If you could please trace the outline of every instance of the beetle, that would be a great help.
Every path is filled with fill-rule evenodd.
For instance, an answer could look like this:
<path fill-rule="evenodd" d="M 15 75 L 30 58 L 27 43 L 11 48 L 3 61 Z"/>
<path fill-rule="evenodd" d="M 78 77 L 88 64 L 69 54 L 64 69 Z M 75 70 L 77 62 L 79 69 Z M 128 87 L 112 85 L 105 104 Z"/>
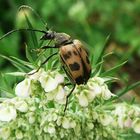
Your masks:
<path fill-rule="evenodd" d="M 74 86 L 70 92 L 67 96 L 66 103 L 64 111 L 65 112 L 68 103 L 68 99 L 75 88 L 75 85 L 86 84 L 90 76 L 91 72 L 91 67 L 90 62 L 89 60 L 87 51 L 84 49 L 84 45 L 82 44 L 80 40 L 76 39 L 72 39 L 68 34 L 64 33 L 59 33 L 52 31 L 47 31 L 41 38 L 41 40 L 54 40 L 54 44 L 55 43 L 53 47 L 51 46 L 46 46 L 42 47 L 43 49 L 48 48 L 59 48 L 59 53 L 60 59 L 62 63 L 62 66 L 64 70 L 73 84 L 74 84 Z M 58 53 L 53 53 L 49 58 L 54 55 Z M 48 61 L 48 59 L 44 62 Z"/>

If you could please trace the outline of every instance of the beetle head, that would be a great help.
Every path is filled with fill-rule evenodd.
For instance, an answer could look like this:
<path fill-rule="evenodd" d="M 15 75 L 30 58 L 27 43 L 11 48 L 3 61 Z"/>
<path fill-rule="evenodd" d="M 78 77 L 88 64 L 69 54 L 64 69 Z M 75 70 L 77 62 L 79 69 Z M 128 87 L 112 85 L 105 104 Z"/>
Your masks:
<path fill-rule="evenodd" d="M 51 40 L 55 38 L 55 32 L 53 31 L 48 31 L 39 39 L 42 40 Z"/>

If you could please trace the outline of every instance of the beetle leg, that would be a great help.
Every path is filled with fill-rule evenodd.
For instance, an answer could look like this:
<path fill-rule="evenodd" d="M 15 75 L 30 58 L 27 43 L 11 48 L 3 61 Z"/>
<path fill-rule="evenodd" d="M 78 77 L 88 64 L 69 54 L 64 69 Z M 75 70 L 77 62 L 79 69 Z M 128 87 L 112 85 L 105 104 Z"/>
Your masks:
<path fill-rule="evenodd" d="M 43 62 L 41 64 L 36 71 L 32 73 L 28 73 L 28 75 L 32 75 L 39 71 L 42 66 L 46 63 L 47 63 L 49 59 L 53 57 L 53 56 L 58 54 L 58 52 L 55 53 L 51 55 Z"/>
<path fill-rule="evenodd" d="M 54 46 L 51 46 L 47 45 L 45 46 L 44 46 L 40 48 L 36 49 L 32 49 L 32 51 L 42 52 L 41 51 L 41 50 L 45 50 L 49 48 L 53 48 L 53 49 L 58 47 Z"/>
<path fill-rule="evenodd" d="M 58 48 L 55 46 L 49 46 L 47 45 L 42 47 L 39 49 L 43 49 L 52 48 Z"/>
<path fill-rule="evenodd" d="M 76 86 L 76 84 L 74 84 L 74 85 L 70 92 L 67 96 L 66 98 L 66 102 L 64 110 L 64 114 L 67 108 L 68 102 L 68 100 L 70 96 L 74 90 Z"/>

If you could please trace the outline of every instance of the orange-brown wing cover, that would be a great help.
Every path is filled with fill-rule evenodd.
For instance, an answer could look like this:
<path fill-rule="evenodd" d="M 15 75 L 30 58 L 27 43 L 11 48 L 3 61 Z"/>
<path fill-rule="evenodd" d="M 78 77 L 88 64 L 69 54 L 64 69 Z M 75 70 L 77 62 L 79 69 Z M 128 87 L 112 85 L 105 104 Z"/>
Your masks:
<path fill-rule="evenodd" d="M 75 39 L 73 42 L 79 53 L 81 57 L 83 64 L 84 73 L 85 83 L 86 83 L 90 76 L 91 72 L 91 67 L 87 52 L 86 51 L 84 48 L 83 44 L 78 40 Z"/>
<path fill-rule="evenodd" d="M 84 82 L 84 72 L 83 65 L 80 54 L 77 51 L 77 49 L 73 43 L 66 45 L 60 47 L 60 53 L 59 51 L 62 60 L 64 64 L 65 66 L 66 64 L 66 66 L 69 71 L 71 78 L 75 83 L 79 85 L 79 84 L 83 84 Z"/>

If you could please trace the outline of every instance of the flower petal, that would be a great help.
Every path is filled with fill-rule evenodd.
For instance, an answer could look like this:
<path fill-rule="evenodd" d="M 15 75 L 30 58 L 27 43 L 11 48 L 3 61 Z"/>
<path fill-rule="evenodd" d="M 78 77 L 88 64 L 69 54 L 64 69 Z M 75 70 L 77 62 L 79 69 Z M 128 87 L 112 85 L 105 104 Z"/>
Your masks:
<path fill-rule="evenodd" d="M 108 88 L 102 87 L 103 92 L 102 90 L 102 96 L 104 100 L 109 100 L 113 94 L 112 94 Z"/>
<path fill-rule="evenodd" d="M 0 106 L 0 121 L 4 121 L 8 122 L 15 119 L 17 115 L 16 110 L 13 106 L 6 106 L 2 104 Z"/>
<path fill-rule="evenodd" d="M 38 70 L 34 70 L 28 73 L 32 75 L 29 75 L 29 78 L 33 80 L 38 80 L 41 75 L 41 73 L 46 72 L 42 69 L 40 69 L 37 73 L 36 71 Z"/>
<path fill-rule="evenodd" d="M 31 95 L 31 80 L 30 79 L 26 79 L 22 81 L 23 82 L 18 83 L 15 89 L 15 94 L 20 97 L 26 98 L 29 97 L 30 93 Z"/>
<path fill-rule="evenodd" d="M 80 93 L 82 94 L 78 95 L 79 103 L 82 107 L 84 107 L 88 106 L 88 99 L 87 98 L 84 94 Z"/>
<path fill-rule="evenodd" d="M 61 74 L 56 74 L 55 79 L 58 83 L 59 84 L 64 82 L 64 76 Z"/>
<path fill-rule="evenodd" d="M 61 87 L 63 86 L 59 86 L 57 91 L 56 98 L 55 96 L 56 100 L 61 100 L 65 98 L 65 92 L 63 88 Z"/>
<path fill-rule="evenodd" d="M 49 92 L 53 90 L 57 87 L 58 83 L 55 79 L 49 76 L 44 76 L 46 77 L 41 76 L 39 79 L 40 82 L 42 87 L 44 88 L 45 92 Z"/>
<path fill-rule="evenodd" d="M 15 104 L 16 109 L 20 111 L 21 112 L 27 112 L 28 108 L 28 106 L 26 102 L 24 101 L 17 101 Z"/>
<path fill-rule="evenodd" d="M 102 125 L 106 126 L 110 124 L 113 120 L 112 117 L 106 114 L 102 114 L 104 115 L 100 115 L 100 120 Z"/>
<path fill-rule="evenodd" d="M 140 119 L 138 118 L 133 122 L 132 126 L 135 132 L 139 134 L 140 134 Z"/>
<path fill-rule="evenodd" d="M 68 118 L 64 118 L 62 122 L 63 129 L 64 128 L 66 129 L 70 128 L 70 123 Z"/>

